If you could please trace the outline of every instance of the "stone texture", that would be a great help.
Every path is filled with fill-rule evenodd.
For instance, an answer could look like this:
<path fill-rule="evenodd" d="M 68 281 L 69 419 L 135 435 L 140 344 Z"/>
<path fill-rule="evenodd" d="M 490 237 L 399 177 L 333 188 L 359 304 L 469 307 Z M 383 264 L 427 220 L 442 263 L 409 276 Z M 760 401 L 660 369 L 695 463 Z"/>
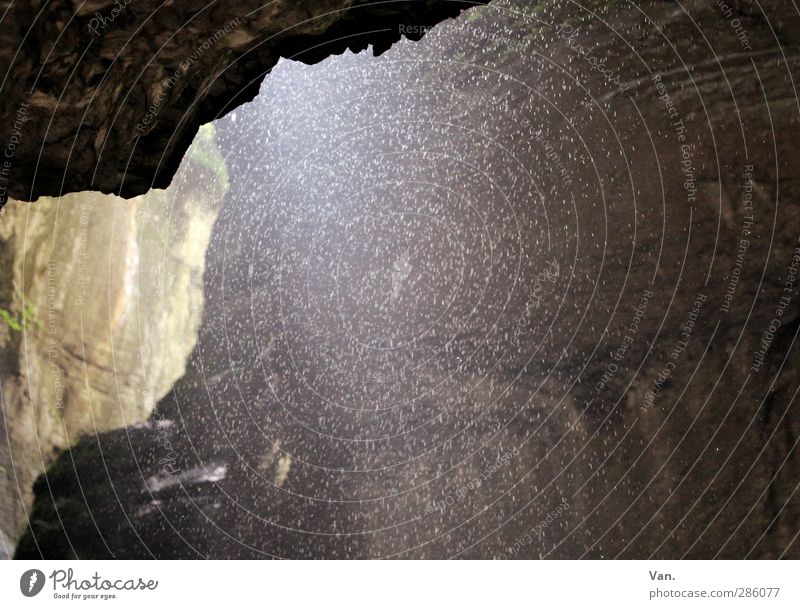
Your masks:
<path fill-rule="evenodd" d="M 622 7 L 608 19 L 634 44 L 637 54 L 598 22 L 574 20 L 580 41 L 621 72 L 641 115 L 549 29 L 533 32 L 531 45 L 546 57 L 512 52 L 491 8 L 422 42 L 370 65 L 370 83 L 379 90 L 389 75 L 413 74 L 419 64 L 404 71 L 393 60 L 443 58 L 456 64 L 426 72 L 426 87 L 446 94 L 411 98 L 408 114 L 456 124 L 450 133 L 421 128 L 421 142 L 469 165 L 483 167 L 510 192 L 527 224 L 523 242 L 536 261 L 541 215 L 524 204 L 539 201 L 498 148 L 487 150 L 468 134 L 481 127 L 529 164 L 542 188 L 553 231 L 552 253 L 564 268 L 550 298 L 527 327 L 521 349 L 493 366 L 492 351 L 509 347 L 501 332 L 514 323 L 532 286 L 524 277 L 497 334 L 487 335 L 487 360 L 442 358 L 410 379 L 427 386 L 450 382 L 399 422 L 388 413 L 339 413 L 304 390 L 291 356 L 321 352 L 301 307 L 295 337 L 278 322 L 285 310 L 275 277 L 303 259 L 316 217 L 298 212 L 330 202 L 347 211 L 366 166 L 385 179 L 423 176 L 469 197 L 501 236 L 502 220 L 473 173 L 429 158 L 422 168 L 373 162 L 375 145 L 416 143 L 405 131 L 394 139 L 382 132 L 352 148 L 323 148 L 310 166 L 290 163 L 315 141 L 296 125 L 306 118 L 287 101 L 276 110 L 295 139 L 262 143 L 245 107 L 230 140 L 250 131 L 256 155 L 266 147 L 294 179 L 284 186 L 261 166 L 237 194 L 252 196 L 251 207 L 227 207 L 212 238 L 206 316 L 186 373 L 146 423 L 84 439 L 37 481 L 31 531 L 20 544 L 17 557 L 302 558 L 334 557 L 683 558 L 798 558 L 800 427 L 796 404 L 800 310 L 795 292 L 762 369 L 752 373 L 753 357 L 773 315 L 800 234 L 797 81 L 797 21 L 780 10 L 781 2 L 735 3 L 755 50 L 745 54 L 714 2 L 683 2 L 713 49 L 675 3 L 654 1 Z M 660 74 L 691 134 L 698 179 L 696 200 L 688 202 L 674 128 L 652 86 L 652 74 Z M 309 434 L 295 419 L 345 421 L 338 431 L 377 435 L 417 428 L 435 417 L 431 434 L 407 434 L 361 447 Z M 647 406 L 646 395 L 658 381 L 700 292 L 707 297 L 687 349 L 656 402 Z M 643 292 L 652 282 L 658 289 L 622 362 L 608 374 Z M 751 233 L 735 297 L 723 310 L 746 221 Z M 744 204 L 742 168 L 754 162 L 753 220 Z M 349 95 L 325 80 L 328 68 L 312 72 L 321 94 L 340 101 Z M 334 351 L 308 376 L 348 363 L 346 350 Z M 552 153 L 567 163 L 573 183 L 565 189 Z M 388 104 L 384 118 L 397 119 L 407 107 Z M 664 50 L 662 32 L 676 45 L 680 58 Z M 526 125 L 543 126 L 543 140 L 532 138 Z M 452 344 L 451 353 L 469 355 L 470 344 Z M 281 251 L 281 240 L 293 237 L 296 250 Z M 535 91 L 556 104 L 562 116 L 530 92 Z M 106 456 L 112 482 L 96 465 Z M 466 486 L 492 471 L 478 489 Z M 485 64 L 508 76 L 480 72 Z M 397 454 L 421 457 L 397 464 Z M 558 314 L 557 332 L 544 331 Z M 502 465 L 510 446 L 520 450 Z M 501 271 L 496 291 L 507 288 Z M 295 407 L 288 412 L 275 393 Z M 479 257 L 469 268 L 485 269 Z M 478 387 L 466 400 L 461 391 Z"/>
<path fill-rule="evenodd" d="M 86 435 L 124 427 L 147 419 L 155 404 L 184 372 L 186 360 L 194 346 L 203 307 L 203 279 L 206 247 L 227 186 L 227 172 L 216 147 L 212 125 L 203 127 L 172 188 L 127 200 L 97 193 L 72 194 L 61 198 L 44 198 L 35 204 L 12 201 L 0 212 L 1 311 L 7 315 L 0 323 L 0 387 L 2 392 L 4 433 L 0 441 L 1 528 L 10 540 L 18 537 L 26 522 L 25 513 L 31 499 L 31 484 L 56 454 Z"/>
<path fill-rule="evenodd" d="M 375 2 L 364 0 L 282 0 L 275 2 L 248 0 L 231 3 L 167 2 L 144 0 L 72 0 L 18 2 L 0 1 L 3 33 L 0 56 L 4 79 L 0 84 L 0 145 L 12 154 L 0 180 L 0 202 L 7 196 L 27 201 L 43 195 L 53 196 L 90 189 L 130 197 L 168 186 L 199 126 L 254 98 L 265 75 L 282 57 L 312 63 L 344 50 L 360 51 L 371 45 L 377 55 L 403 36 L 419 39 L 425 27 L 455 15 L 477 2 L 418 0 Z"/>

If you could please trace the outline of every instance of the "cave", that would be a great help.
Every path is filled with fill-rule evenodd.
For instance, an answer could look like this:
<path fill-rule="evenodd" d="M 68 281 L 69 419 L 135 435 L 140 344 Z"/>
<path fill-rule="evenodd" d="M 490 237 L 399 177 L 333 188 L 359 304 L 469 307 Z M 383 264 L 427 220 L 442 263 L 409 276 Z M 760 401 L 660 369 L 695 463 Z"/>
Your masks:
<path fill-rule="evenodd" d="M 800 422 L 797 409 L 800 313 L 800 159 L 795 153 L 800 115 L 795 76 L 800 64 L 800 16 L 777 0 L 712 2 L 630 1 L 290 0 L 200 4 L 118 0 L 6 2 L 2 43 L 0 210 L 0 384 L 4 433 L 0 443 L 0 554 L 19 559 L 690 559 L 800 558 Z"/>

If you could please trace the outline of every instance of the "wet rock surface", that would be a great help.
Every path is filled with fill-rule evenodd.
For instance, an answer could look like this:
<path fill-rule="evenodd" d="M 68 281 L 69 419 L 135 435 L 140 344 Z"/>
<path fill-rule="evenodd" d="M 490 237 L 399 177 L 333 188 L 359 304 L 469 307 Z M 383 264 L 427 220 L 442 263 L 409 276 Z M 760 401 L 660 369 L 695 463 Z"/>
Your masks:
<path fill-rule="evenodd" d="M 429 33 L 419 44 L 400 44 L 377 60 L 347 55 L 312 67 L 284 64 L 275 69 L 259 98 L 216 124 L 231 171 L 231 188 L 209 246 L 204 323 L 186 371 L 146 424 L 85 439 L 37 481 L 31 531 L 18 546 L 17 557 L 302 558 L 799 558 L 800 517 L 797 394 L 800 240 L 797 78 L 797 24 L 774 3 L 736 3 L 728 15 L 715 3 L 591 3 L 591 12 L 554 4 L 534 11 L 520 3 L 493 4 Z"/>

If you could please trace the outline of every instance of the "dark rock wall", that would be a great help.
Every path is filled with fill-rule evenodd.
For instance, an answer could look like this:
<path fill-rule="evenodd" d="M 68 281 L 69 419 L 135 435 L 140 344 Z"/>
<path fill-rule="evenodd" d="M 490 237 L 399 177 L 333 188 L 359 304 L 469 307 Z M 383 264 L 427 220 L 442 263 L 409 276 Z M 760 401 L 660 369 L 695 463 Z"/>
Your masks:
<path fill-rule="evenodd" d="M 502 455 L 505 446 L 526 445 L 514 471 L 454 506 L 408 525 L 408 538 L 427 540 L 415 549 L 397 530 L 375 535 L 370 547 L 376 554 L 451 555 L 455 547 L 474 557 L 501 554 L 567 497 L 573 508 L 519 555 L 592 556 L 775 556 L 796 551 L 798 428 L 794 400 L 798 303 L 793 296 L 780 308 L 780 298 L 796 293 L 789 280 L 800 233 L 796 204 L 798 167 L 792 150 L 799 125 L 794 85 L 798 61 L 797 26 L 773 5 L 765 15 L 746 11 L 726 18 L 716 6 L 698 3 L 687 6 L 693 21 L 667 2 L 614 12 L 609 20 L 617 35 L 598 20 L 571 12 L 569 39 L 544 27 L 527 40 L 501 10 L 481 9 L 450 29 L 449 42 L 423 41 L 427 54 L 392 54 L 371 71 L 369 82 L 412 82 L 417 69 L 430 96 L 408 94 L 413 109 L 363 110 L 365 126 L 401 119 L 423 121 L 413 135 L 399 129 L 387 146 L 378 134 L 362 143 L 353 165 L 375 167 L 372 181 L 410 176 L 446 185 L 488 207 L 484 216 L 500 234 L 505 221 L 476 177 L 433 155 L 445 153 L 488 171 L 520 206 L 526 274 L 509 306 L 510 326 L 522 312 L 546 245 L 565 269 L 546 311 L 537 312 L 517 354 L 504 353 L 488 383 L 517 389 L 498 404 L 486 396 L 456 398 L 458 386 L 469 386 L 507 344 L 501 334 L 477 359 L 476 370 L 446 371 L 461 382 L 437 397 L 467 420 L 476 403 L 501 419 L 529 399 L 542 401 L 518 418 L 508 436 L 490 446 Z M 418 504 L 396 501 L 406 516 L 425 514 L 426 501 L 449 498 L 486 469 L 476 460 L 450 476 L 448 490 L 418 489 Z M 392 151 L 415 146 L 432 152 L 420 166 L 388 168 L 369 157 L 383 146 Z M 578 44 L 615 69 L 625 92 L 579 57 Z M 506 282 L 494 286 L 505 295 L 511 271 L 472 252 L 468 269 L 495 269 Z M 498 138 L 509 150 L 486 152 L 480 137 L 443 126 L 450 123 Z M 447 217 L 461 237 L 471 235 L 478 220 L 464 211 Z M 757 362 L 778 308 L 783 322 L 763 365 Z M 648 288 L 653 292 L 632 343 L 624 338 Z M 384 487 L 406 489 L 419 471 L 382 476 Z M 516 162 L 535 173 L 545 204 L 522 186 L 526 177 Z M 744 49 L 730 18 L 742 18 L 752 49 Z M 425 464 L 430 477 L 462 445 Z M 444 288 L 454 268 L 437 251 Z M 298 171 L 292 183 L 298 197 L 309 186 Z M 391 59 L 422 60 L 406 70 L 387 62 Z M 442 57 L 455 60 L 435 70 L 423 61 Z M 428 208 L 431 193 L 413 199 L 412 207 Z M 546 419 L 533 447 L 523 440 Z M 661 92 L 667 92 L 678 113 L 671 117 Z M 291 276 L 291 262 L 273 255 L 286 275 Z M 691 169 L 684 170 L 684 144 L 690 145 Z M 354 90 L 330 93 L 345 101 L 356 95 Z M 385 524 L 376 507 L 368 522 Z M 402 199 L 402 189 L 392 188 L 387 197 Z M 561 175 L 561 161 L 568 167 L 569 184 Z M 673 53 L 664 53 L 665 39 L 675 46 Z M 479 508 L 497 500 L 487 515 Z M 458 531 L 445 540 L 437 531 Z M 294 254 L 299 239 L 284 247 Z M 390 449 L 405 454 L 403 441 Z M 468 293 L 457 302 L 475 304 Z M 310 173 L 326 170 L 321 160 Z M 277 318 L 279 309 L 259 317 Z M 292 196 L 288 186 L 278 198 Z"/>
<path fill-rule="evenodd" d="M 585 3 L 594 15 L 569 3 L 537 6 L 538 21 L 520 17 L 528 3 L 499 3 L 431 33 L 420 44 L 399 46 L 373 62 L 350 56 L 314 67 L 284 66 L 265 84 L 265 96 L 220 122 L 221 146 L 234 161 L 232 189 L 210 245 L 206 317 L 187 371 L 147 424 L 86 439 L 37 482 L 31 533 L 19 544 L 18 557 L 222 557 L 771 558 L 800 556 L 798 369 L 799 294 L 791 279 L 800 244 L 797 75 L 798 23 L 781 2 L 731 2 L 730 16 L 712 2 Z M 412 348 L 387 356 L 352 347 L 352 329 L 377 338 L 400 335 L 452 296 L 450 289 L 463 270 L 464 279 L 447 317 Z M 390 222 L 354 236 L 352 227 L 377 207 L 389 213 L 411 210 L 446 223 L 468 248 L 413 222 L 396 229 Z M 391 288 L 405 262 L 414 288 Z M 597 70 L 579 48 L 605 60 L 609 72 Z M 387 314 L 369 305 L 387 300 L 397 306 Z M 101 454 L 109 460 L 109 474 L 95 467 Z M 331 262 L 354 250 L 349 267 Z M 342 318 L 333 293 L 348 301 Z M 744 26 L 746 46 L 730 19 Z"/>
<path fill-rule="evenodd" d="M 137 0 L 18 2 L 0 1 L 3 37 L 0 47 L 0 141 L 7 153 L 0 168 L 0 196 L 26 201 L 83 190 L 93 190 L 130 197 L 168 186 L 199 126 L 254 98 L 264 77 L 282 56 L 310 63 L 349 49 L 357 52 L 371 46 L 378 55 L 403 36 L 419 39 L 425 28 L 480 2 L 429 0 L 400 0 L 376 3 L 363 0 L 303 0 L 215 2 L 169 2 Z"/>

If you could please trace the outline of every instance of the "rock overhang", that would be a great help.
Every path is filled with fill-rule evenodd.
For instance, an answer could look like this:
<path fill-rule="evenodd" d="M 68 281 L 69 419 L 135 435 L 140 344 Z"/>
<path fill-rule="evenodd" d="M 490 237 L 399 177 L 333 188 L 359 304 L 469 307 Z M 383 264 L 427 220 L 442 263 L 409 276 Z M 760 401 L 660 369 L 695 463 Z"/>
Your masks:
<path fill-rule="evenodd" d="M 262 80 L 282 57 L 311 64 L 346 51 L 359 52 L 371 47 L 378 56 L 402 38 L 418 40 L 436 24 L 486 0 L 314 0 L 237 1 L 233 6 L 215 2 L 167 3 L 156 0 L 60 0 L 53 2 L 1 2 L 4 39 L 0 49 L 0 66 L 5 66 L 0 103 L 0 203 L 9 198 L 27 201 L 81 191 L 96 191 L 130 197 L 168 186 L 200 126 L 226 114 L 257 96 Z"/>

